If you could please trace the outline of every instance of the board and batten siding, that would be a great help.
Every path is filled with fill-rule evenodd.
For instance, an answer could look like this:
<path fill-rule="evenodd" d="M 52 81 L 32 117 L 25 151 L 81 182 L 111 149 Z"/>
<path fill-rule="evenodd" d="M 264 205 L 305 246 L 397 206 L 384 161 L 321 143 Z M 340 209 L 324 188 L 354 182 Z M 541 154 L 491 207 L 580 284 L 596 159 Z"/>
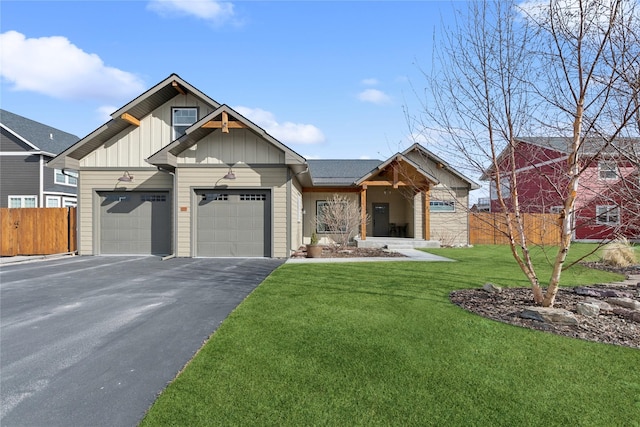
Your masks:
<path fill-rule="evenodd" d="M 190 94 L 186 95 L 179 95 L 162 105 L 146 116 L 140 119 L 140 126 L 131 125 L 79 161 L 81 167 L 145 167 L 149 165 L 144 160 L 173 141 L 172 116 L 172 107 L 198 107 L 198 118 L 201 118 L 212 111 L 212 107 Z"/>
<path fill-rule="evenodd" d="M 468 190 L 464 189 L 451 189 L 441 185 L 431 188 L 431 196 L 430 200 L 455 201 L 455 212 L 430 212 L 430 239 L 440 241 L 442 245 L 464 245 L 468 244 Z"/>
<path fill-rule="evenodd" d="M 217 131 L 212 132 L 192 147 L 182 152 L 177 159 L 178 165 L 189 164 L 224 164 L 229 165 L 240 164 L 285 164 L 285 153 L 266 141 L 258 135 L 247 129 L 235 129 L 228 133 Z"/>
<path fill-rule="evenodd" d="M 134 181 L 129 183 L 117 181 L 122 175 L 122 170 L 80 170 L 78 193 L 81 202 L 78 206 L 78 249 L 79 255 L 97 255 L 99 251 L 97 239 L 100 231 L 99 217 L 100 203 L 97 191 L 112 191 L 153 190 L 170 191 L 172 187 L 172 176 L 167 173 L 159 172 L 155 169 L 130 171 L 134 177 Z"/>
<path fill-rule="evenodd" d="M 228 171 L 226 164 L 219 167 L 202 167 L 197 165 L 193 167 L 184 166 L 176 168 L 176 189 L 178 210 L 177 215 L 177 246 L 176 255 L 180 257 L 190 257 L 195 256 L 194 249 L 195 238 L 191 235 L 195 230 L 194 218 L 197 207 L 197 200 L 194 194 L 195 189 L 243 189 L 267 189 L 271 191 L 272 203 L 272 257 L 286 257 L 290 255 L 287 246 L 287 166 L 275 167 L 261 167 L 252 168 L 239 166 L 233 168 L 236 178 L 235 180 L 223 180 L 222 178 Z"/>

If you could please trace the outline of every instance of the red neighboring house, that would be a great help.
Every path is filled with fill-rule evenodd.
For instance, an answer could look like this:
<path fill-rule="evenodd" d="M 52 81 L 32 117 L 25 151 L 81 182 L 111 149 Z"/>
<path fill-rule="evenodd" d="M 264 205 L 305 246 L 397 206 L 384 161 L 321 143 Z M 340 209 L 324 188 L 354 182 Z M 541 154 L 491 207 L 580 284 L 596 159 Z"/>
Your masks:
<path fill-rule="evenodd" d="M 629 138 L 619 141 L 603 150 L 597 141 L 584 141 L 579 163 L 584 170 L 581 176 L 575 205 L 574 240 L 589 241 L 607 239 L 623 236 L 634 241 L 640 240 L 640 179 L 638 157 L 640 150 L 640 138 Z M 570 139 L 559 137 L 529 137 L 518 139 L 515 154 L 519 200 L 521 212 L 534 213 L 563 213 L 563 201 L 567 193 L 568 176 L 566 172 Z M 511 159 L 505 150 L 499 157 L 501 176 L 501 186 L 508 210 L 513 207 L 509 195 L 511 186 L 510 173 Z M 502 211 L 497 195 L 495 181 L 490 182 L 490 212 Z M 480 179 L 489 181 L 494 175 L 494 168 L 489 168 Z"/>

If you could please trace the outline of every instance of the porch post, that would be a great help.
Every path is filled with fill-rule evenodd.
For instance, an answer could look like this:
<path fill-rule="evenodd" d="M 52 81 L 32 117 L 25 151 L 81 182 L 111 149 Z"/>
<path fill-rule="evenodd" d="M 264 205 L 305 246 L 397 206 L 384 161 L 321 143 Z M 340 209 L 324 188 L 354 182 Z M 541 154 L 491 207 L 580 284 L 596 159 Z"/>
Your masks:
<path fill-rule="evenodd" d="M 428 188 L 423 191 L 424 206 L 423 223 L 423 232 L 425 240 L 430 240 L 430 189 Z"/>
<path fill-rule="evenodd" d="M 367 186 L 365 183 L 361 188 L 360 194 L 361 212 L 361 240 L 366 240 L 366 225 L 367 209 L 367 205 L 366 194 Z"/>

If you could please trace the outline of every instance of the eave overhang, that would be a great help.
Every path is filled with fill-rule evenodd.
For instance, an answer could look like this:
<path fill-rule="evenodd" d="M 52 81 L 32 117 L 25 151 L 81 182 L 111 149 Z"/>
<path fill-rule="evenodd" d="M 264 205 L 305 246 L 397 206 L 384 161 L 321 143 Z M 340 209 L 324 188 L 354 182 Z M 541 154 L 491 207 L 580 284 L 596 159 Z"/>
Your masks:
<path fill-rule="evenodd" d="M 185 81 L 176 74 L 171 75 L 113 113 L 109 121 L 95 130 L 61 153 L 49 162 L 46 166 L 59 168 L 70 161 L 61 159 L 69 157 L 73 160 L 78 161 L 130 126 L 139 126 L 140 120 L 157 108 L 174 98 L 176 95 L 189 93 L 215 108 L 220 107 L 218 103 Z"/>
<path fill-rule="evenodd" d="M 216 131 L 227 133 L 232 129 L 248 129 L 261 137 L 285 153 L 285 164 L 290 165 L 306 165 L 306 160 L 301 156 L 274 138 L 261 128 L 231 108 L 227 105 L 223 104 L 216 109 L 188 128 L 186 130 L 185 134 L 149 157 L 146 162 L 158 166 L 162 163 L 173 168 L 177 167 L 177 157 L 184 151 L 192 147 L 205 137 L 210 134 Z"/>
<path fill-rule="evenodd" d="M 401 153 L 397 153 L 370 172 L 355 182 L 354 185 L 362 187 L 379 186 L 389 186 L 394 188 L 403 187 L 412 187 L 416 190 L 420 191 L 429 189 L 430 186 L 439 184 L 440 182 L 437 178 L 425 171 L 416 163 L 411 160 Z"/>

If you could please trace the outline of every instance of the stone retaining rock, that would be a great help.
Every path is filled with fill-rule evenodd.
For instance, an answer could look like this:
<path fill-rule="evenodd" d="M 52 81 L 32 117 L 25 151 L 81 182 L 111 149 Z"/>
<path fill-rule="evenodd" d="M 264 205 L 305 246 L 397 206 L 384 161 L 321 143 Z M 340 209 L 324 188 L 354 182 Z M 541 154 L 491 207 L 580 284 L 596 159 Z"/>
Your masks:
<path fill-rule="evenodd" d="M 640 301 L 633 300 L 632 298 L 622 297 L 624 298 L 608 298 L 607 301 L 610 304 L 636 311 L 640 311 Z"/>
<path fill-rule="evenodd" d="M 491 294 L 496 293 L 500 293 L 502 292 L 502 288 L 501 287 L 489 282 L 483 285 L 482 289 L 487 292 Z"/>
<path fill-rule="evenodd" d="M 633 293 L 612 289 L 601 289 L 586 287 L 575 287 L 575 292 L 579 295 L 601 298 L 609 297 L 622 298 L 629 298 L 633 297 Z"/>
<path fill-rule="evenodd" d="M 531 319 L 546 323 L 550 323 L 562 325 L 577 325 L 578 322 L 574 314 L 570 311 L 564 309 L 547 307 L 540 307 L 528 306 L 520 314 L 521 318 Z"/>
<path fill-rule="evenodd" d="M 600 310 L 599 306 L 596 304 L 585 302 L 581 302 L 576 305 L 576 310 L 578 314 L 585 316 L 591 317 L 595 317 L 599 314 Z"/>

